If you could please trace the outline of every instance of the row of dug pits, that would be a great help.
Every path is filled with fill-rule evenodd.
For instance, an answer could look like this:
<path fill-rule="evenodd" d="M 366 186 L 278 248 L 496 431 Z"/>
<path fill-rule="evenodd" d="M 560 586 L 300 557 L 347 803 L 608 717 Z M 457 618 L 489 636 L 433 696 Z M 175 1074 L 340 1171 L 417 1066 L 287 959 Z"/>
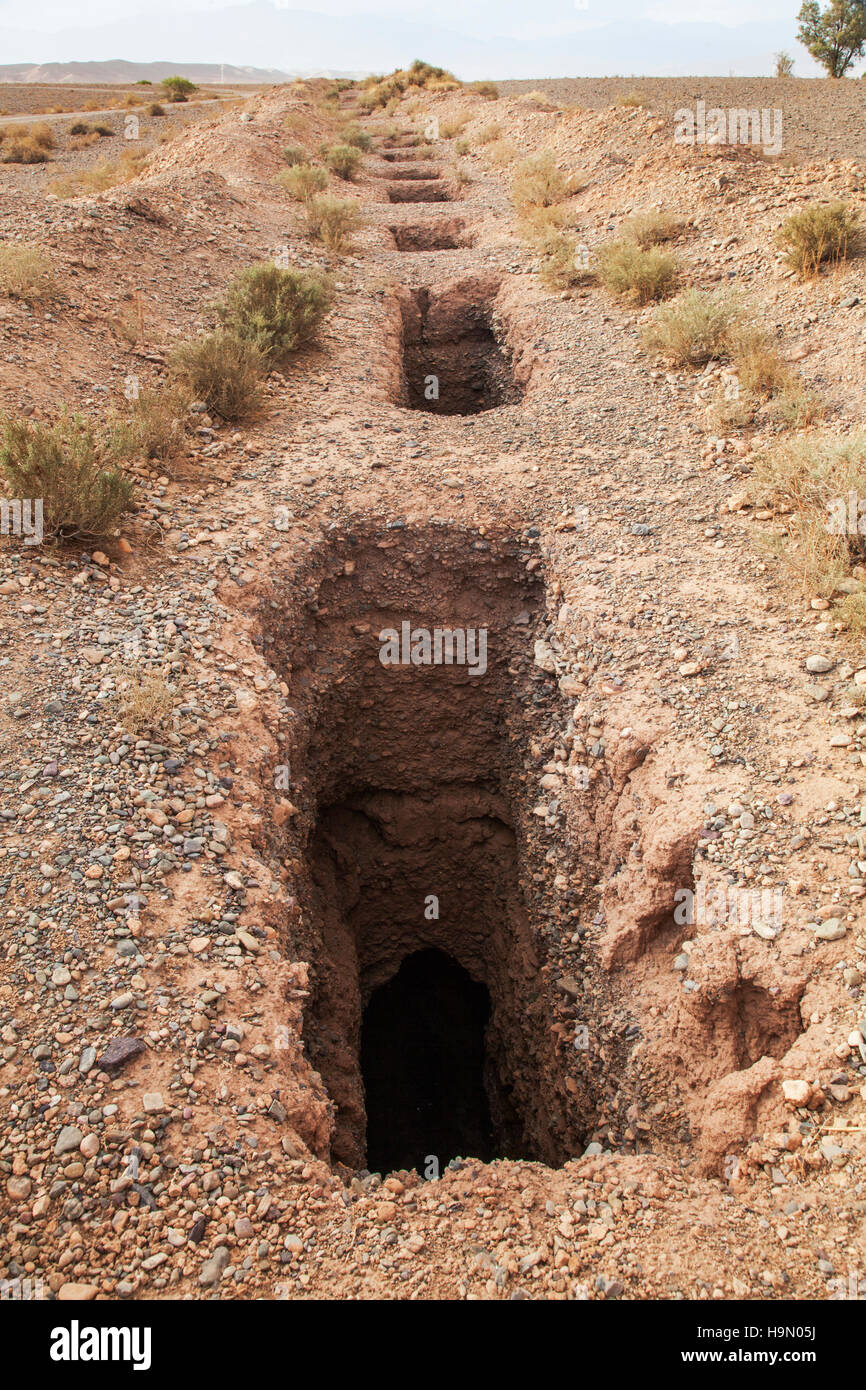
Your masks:
<path fill-rule="evenodd" d="M 617 860 L 618 827 L 609 778 L 597 777 L 575 798 L 565 791 L 576 754 L 574 726 L 557 682 L 534 661 L 535 644 L 549 617 L 543 566 L 531 540 L 437 524 L 387 531 L 362 523 L 315 543 L 293 573 L 271 580 L 260 608 L 264 656 L 290 689 L 283 740 L 292 806 L 272 818 L 269 851 L 289 867 L 296 893 L 287 906 L 284 949 L 289 959 L 309 962 L 311 988 L 305 1005 L 303 1045 L 333 1104 L 329 1160 L 350 1170 L 440 1169 L 455 1157 L 531 1159 L 557 1167 L 594 1140 L 640 1149 L 657 1137 L 690 1142 L 674 1093 L 654 1094 L 635 1019 L 635 982 L 627 969 L 606 969 L 591 944 L 598 885 Z M 746 1061 L 723 1051 L 721 1035 L 738 1027 L 737 1005 L 729 1000 L 699 1033 L 724 1068 Z M 538 789 L 544 768 L 560 768 L 561 793 Z M 656 926 L 669 952 L 673 927 L 662 906 Z"/>

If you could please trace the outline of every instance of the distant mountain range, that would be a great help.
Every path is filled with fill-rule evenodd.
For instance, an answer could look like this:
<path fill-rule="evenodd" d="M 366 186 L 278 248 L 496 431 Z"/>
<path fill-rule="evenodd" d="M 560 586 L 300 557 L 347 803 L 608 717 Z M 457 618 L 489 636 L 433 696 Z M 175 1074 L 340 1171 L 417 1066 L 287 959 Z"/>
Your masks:
<path fill-rule="evenodd" d="M 145 79 L 157 84 L 170 75 L 180 75 L 200 84 L 284 83 L 298 76 L 309 77 L 354 78 L 364 76 L 362 72 L 345 72 L 333 70 L 298 71 L 288 72 L 282 70 L 230 64 L 169 62 L 138 63 L 118 59 L 103 61 L 79 62 L 51 62 L 40 64 L 0 64 L 0 82 L 61 84 L 114 83 L 130 85 Z"/>

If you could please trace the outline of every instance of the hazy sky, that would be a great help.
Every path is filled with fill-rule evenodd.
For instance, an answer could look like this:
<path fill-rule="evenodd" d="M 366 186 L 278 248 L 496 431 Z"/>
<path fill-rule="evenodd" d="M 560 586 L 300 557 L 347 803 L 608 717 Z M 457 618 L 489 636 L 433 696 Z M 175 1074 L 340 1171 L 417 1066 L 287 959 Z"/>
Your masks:
<path fill-rule="evenodd" d="M 796 0 L 613 0 L 383 0 L 166 0 L 0 0 L 0 63 L 101 59 L 216 61 L 295 69 L 316 66 L 357 70 L 384 69 L 418 56 L 455 68 L 459 76 L 539 76 L 636 73 L 755 74 L 771 71 L 773 52 L 784 47 L 794 55 L 798 75 L 816 75 L 817 69 L 796 41 Z"/>

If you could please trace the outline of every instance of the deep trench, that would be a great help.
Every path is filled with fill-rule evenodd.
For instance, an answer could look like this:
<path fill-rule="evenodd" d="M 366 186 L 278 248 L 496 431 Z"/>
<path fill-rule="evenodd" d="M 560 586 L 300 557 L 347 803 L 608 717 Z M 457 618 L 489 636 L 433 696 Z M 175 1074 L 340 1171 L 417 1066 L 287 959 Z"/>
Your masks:
<path fill-rule="evenodd" d="M 440 180 L 416 180 L 408 178 L 387 185 L 387 195 L 390 203 L 424 203 L 453 201 L 452 195 L 446 183 Z"/>
<path fill-rule="evenodd" d="M 472 246 L 474 242 L 474 235 L 466 229 L 464 220 L 460 218 L 444 218 L 430 223 L 415 223 L 393 224 L 389 229 L 397 249 L 404 252 L 417 252 L 458 249 Z"/>
<path fill-rule="evenodd" d="M 495 321 L 493 305 L 498 283 L 492 279 L 470 278 L 430 288 L 408 289 L 401 293 L 406 404 L 412 409 L 447 415 L 472 415 L 518 401 L 523 393 L 512 373 L 510 354 L 502 345 Z"/>
<path fill-rule="evenodd" d="M 310 968 L 303 1012 L 303 1047 L 331 1102 L 329 1134 L 316 1129 L 315 1150 L 345 1172 L 442 1168 L 457 1157 L 530 1159 L 557 1167 L 593 1142 L 640 1152 L 659 1143 L 682 1155 L 694 1139 L 680 1102 L 721 1076 L 786 1051 L 800 1030 L 799 999 L 806 977 L 777 995 L 746 975 L 718 996 L 696 994 L 666 1049 L 641 1045 L 632 968 L 611 971 L 586 944 L 599 912 L 594 886 L 622 863 L 601 774 L 576 801 L 563 791 L 539 792 L 539 765 L 563 771 L 574 723 L 555 679 L 536 665 L 534 646 L 559 595 L 548 596 L 540 554 L 526 537 L 434 523 L 389 529 L 361 520 L 339 526 L 295 560 L 297 571 L 274 578 L 263 607 L 262 645 L 287 687 L 286 755 L 291 768 L 291 814 L 273 822 L 274 848 L 295 888 L 286 908 L 286 953 Z M 670 945 L 684 929 L 663 906 L 646 940 L 647 962 L 670 977 Z"/>
<path fill-rule="evenodd" d="M 289 672 L 297 722 L 293 754 L 304 833 L 297 851 L 304 870 L 303 932 L 295 947 L 312 963 L 311 996 L 305 1012 L 304 1044 L 335 1108 L 330 1160 L 356 1170 L 367 1166 L 384 1171 L 471 1156 L 529 1158 L 556 1165 L 580 1150 L 594 1123 L 587 1085 L 565 1088 L 564 1060 L 549 1027 L 563 1000 L 544 982 L 545 939 L 532 919 L 546 866 L 534 864 L 534 821 L 523 784 L 523 759 L 532 722 L 551 718 L 551 685 L 532 664 L 533 636 L 545 592 L 513 544 L 497 549 L 480 536 L 430 528 L 417 536 L 341 548 L 329 553 L 333 566 L 308 586 L 305 626 L 283 607 L 275 660 Z M 464 662 L 381 664 L 382 632 L 403 636 L 405 622 L 423 659 L 422 634 L 442 629 L 476 633 Z"/>

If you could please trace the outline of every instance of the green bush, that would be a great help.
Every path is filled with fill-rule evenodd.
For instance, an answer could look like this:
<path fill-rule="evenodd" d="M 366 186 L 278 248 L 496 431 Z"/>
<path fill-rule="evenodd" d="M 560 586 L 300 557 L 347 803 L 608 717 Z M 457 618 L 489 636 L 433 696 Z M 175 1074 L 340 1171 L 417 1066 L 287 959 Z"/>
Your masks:
<path fill-rule="evenodd" d="M 221 329 L 175 349 L 170 360 L 170 369 L 174 379 L 187 385 L 194 396 L 205 403 L 211 410 L 230 421 L 240 420 L 253 413 L 261 400 L 261 379 L 266 368 L 266 357 L 254 343 L 240 339 L 231 332 Z"/>
<path fill-rule="evenodd" d="M 319 166 L 301 163 L 279 173 L 275 180 L 289 196 L 298 201 L 307 202 L 317 194 L 327 188 L 328 181 L 327 172 Z"/>
<path fill-rule="evenodd" d="M 11 496 L 42 500 L 44 533 L 63 537 L 105 536 L 115 529 L 122 515 L 132 507 L 133 483 L 111 462 L 109 446 L 99 443 L 92 426 L 79 415 L 62 415 L 51 425 L 20 418 L 1 417 L 0 422 L 0 468 Z"/>
<path fill-rule="evenodd" d="M 361 223 L 362 219 L 359 203 L 356 199 L 342 199 L 331 196 L 322 195 L 312 199 L 307 205 L 307 220 L 310 234 L 334 252 L 340 252 L 347 249 L 352 234 Z"/>
<path fill-rule="evenodd" d="M 325 161 L 328 167 L 343 180 L 348 181 L 354 179 L 361 161 L 361 151 L 354 146 L 346 144 L 338 144 L 328 148 L 325 154 Z"/>
<path fill-rule="evenodd" d="M 671 254 L 654 247 L 644 250 L 628 237 L 607 243 L 599 248 L 597 255 L 597 270 L 602 283 L 615 295 L 632 297 L 639 305 L 667 297 L 675 291 L 678 273 L 676 260 Z"/>
<path fill-rule="evenodd" d="M 658 353 L 677 365 L 696 366 L 716 358 L 730 356 L 730 336 L 739 318 L 738 307 L 730 296 L 707 293 L 696 289 L 687 289 L 669 304 L 661 306 L 656 310 L 653 319 L 642 331 L 643 345 L 650 351 Z"/>
<path fill-rule="evenodd" d="M 280 267 L 264 262 L 247 268 L 238 275 L 229 287 L 217 311 L 222 327 L 244 341 L 253 343 L 265 356 L 274 357 L 297 348 L 314 337 L 320 323 L 331 307 L 333 288 L 322 273 Z"/>
<path fill-rule="evenodd" d="M 340 143 L 354 147 L 363 152 L 370 151 L 372 144 L 372 137 L 358 126 L 352 125 L 342 131 L 340 137 Z"/>
<path fill-rule="evenodd" d="M 786 219 L 777 235 L 778 244 L 785 250 L 789 265 L 802 276 L 815 275 L 822 264 L 839 262 L 860 249 L 861 232 L 857 212 L 841 202 L 837 202 L 829 205 L 810 207 Z"/>

